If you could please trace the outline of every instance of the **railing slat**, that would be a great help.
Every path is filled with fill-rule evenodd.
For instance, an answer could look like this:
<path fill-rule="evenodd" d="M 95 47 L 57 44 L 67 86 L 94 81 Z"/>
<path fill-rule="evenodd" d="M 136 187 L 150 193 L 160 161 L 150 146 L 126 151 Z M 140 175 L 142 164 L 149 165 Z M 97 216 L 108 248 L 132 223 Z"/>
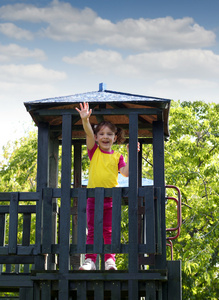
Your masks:
<path fill-rule="evenodd" d="M 103 281 L 99 281 L 95 283 L 94 290 L 94 300 L 104 300 L 104 286 Z"/>
<path fill-rule="evenodd" d="M 149 187 L 148 186 L 145 190 L 145 209 L 146 229 L 146 239 L 147 253 L 155 253 L 155 220 L 154 201 L 154 195 L 153 186 Z"/>
<path fill-rule="evenodd" d="M 50 188 L 44 188 L 43 191 L 43 228 L 44 226 L 43 234 L 42 253 L 48 254 L 51 253 L 52 237 L 52 189 Z"/>
<path fill-rule="evenodd" d="M 95 191 L 95 203 L 94 222 L 94 253 L 103 253 L 103 217 L 104 197 L 104 188 L 96 188 Z"/>
<path fill-rule="evenodd" d="M 17 238 L 18 220 L 18 208 L 19 194 L 17 193 L 11 193 L 10 207 L 9 212 L 10 212 L 9 223 L 9 254 L 16 254 L 17 250 Z"/>
<path fill-rule="evenodd" d="M 87 193 L 86 189 L 82 188 L 80 190 L 79 188 L 78 201 L 78 222 L 77 235 L 78 239 L 77 244 L 77 249 L 78 253 L 86 253 L 86 211 L 87 197 Z"/>
<path fill-rule="evenodd" d="M 112 219 L 112 244 L 111 248 L 112 253 L 116 253 L 120 252 L 121 248 L 121 211 L 122 193 L 122 189 L 120 188 L 113 188 L 113 193 L 112 191 L 113 198 Z"/>
<path fill-rule="evenodd" d="M 83 282 L 79 282 L 77 285 L 77 300 L 86 300 L 87 298 L 86 293 L 87 295 L 86 291 L 87 293 L 86 281 L 81 281 Z"/>

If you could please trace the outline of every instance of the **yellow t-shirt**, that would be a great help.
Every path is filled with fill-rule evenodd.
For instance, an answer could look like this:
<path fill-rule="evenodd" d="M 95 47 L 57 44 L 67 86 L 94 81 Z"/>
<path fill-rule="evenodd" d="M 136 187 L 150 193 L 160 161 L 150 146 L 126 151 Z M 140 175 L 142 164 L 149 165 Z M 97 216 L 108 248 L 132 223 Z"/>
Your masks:
<path fill-rule="evenodd" d="M 112 151 L 110 152 L 106 152 L 102 150 L 95 144 L 95 145 L 92 150 L 88 150 L 88 153 L 90 160 L 89 176 L 87 188 L 103 187 L 106 188 L 110 188 L 118 186 L 118 172 L 121 167 L 125 166 L 124 158 L 123 157 L 120 153 Z"/>

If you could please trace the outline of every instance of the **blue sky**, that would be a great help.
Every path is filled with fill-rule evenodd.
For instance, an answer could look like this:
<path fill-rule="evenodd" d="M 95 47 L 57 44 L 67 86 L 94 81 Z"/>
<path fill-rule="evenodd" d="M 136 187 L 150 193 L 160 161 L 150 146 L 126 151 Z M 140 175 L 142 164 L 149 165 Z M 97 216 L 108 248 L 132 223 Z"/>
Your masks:
<path fill-rule="evenodd" d="M 219 103 L 219 21 L 218 17 L 219 5 L 219 0 L 152 0 L 83 0 L 67 1 L 25 0 L 21 1 L 11 0 L 1 0 L 0 5 L 0 101 L 1 105 L 0 118 L 1 133 L 0 138 L 0 150 L 7 141 L 23 135 L 24 131 L 31 129 L 31 119 L 22 102 L 40 99 L 98 90 L 99 82 L 105 82 L 108 89 L 118 91 L 172 99 L 192 101 L 197 100 Z"/>

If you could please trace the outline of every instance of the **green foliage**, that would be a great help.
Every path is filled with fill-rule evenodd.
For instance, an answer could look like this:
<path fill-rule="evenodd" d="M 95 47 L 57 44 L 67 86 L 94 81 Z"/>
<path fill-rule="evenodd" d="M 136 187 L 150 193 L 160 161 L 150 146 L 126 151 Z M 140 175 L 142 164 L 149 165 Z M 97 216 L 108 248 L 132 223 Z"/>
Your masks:
<path fill-rule="evenodd" d="M 4 152 L 3 155 L 3 161 L 0 162 L 0 179 L 1 177 L 0 186 L 0 192 L 9 192 L 22 191 L 20 192 L 29 191 L 36 191 L 36 185 L 37 153 L 37 131 L 33 132 L 29 132 L 28 136 L 22 138 L 14 142 L 9 143 L 3 148 Z"/>
<path fill-rule="evenodd" d="M 182 266 L 183 276 L 183 299 L 218 299 L 219 293 L 217 281 L 218 273 L 217 269 L 218 259 L 218 210 L 219 188 L 218 184 L 219 180 L 219 164 L 218 160 L 219 156 L 218 137 L 219 119 L 218 115 L 219 111 L 219 106 L 215 104 L 209 104 L 201 102 L 174 102 L 170 112 L 170 118 L 169 122 L 171 135 L 169 140 L 165 145 L 165 165 L 166 183 L 178 186 L 181 190 L 183 203 L 182 212 L 183 223 L 180 237 L 174 243 L 174 259 L 181 259 L 183 264 Z M 169 208 L 167 204 L 167 221 L 168 227 L 173 226 L 173 211 L 174 207 Z"/>

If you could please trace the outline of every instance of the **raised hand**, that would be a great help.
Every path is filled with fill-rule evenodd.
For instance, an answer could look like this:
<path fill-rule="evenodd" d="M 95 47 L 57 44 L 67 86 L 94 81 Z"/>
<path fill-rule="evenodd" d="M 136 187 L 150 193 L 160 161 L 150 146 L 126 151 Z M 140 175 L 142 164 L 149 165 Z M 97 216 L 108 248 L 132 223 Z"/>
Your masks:
<path fill-rule="evenodd" d="M 75 108 L 79 113 L 82 120 L 84 119 L 88 119 L 90 116 L 92 112 L 92 109 L 89 109 L 89 104 L 85 102 L 83 103 L 84 104 L 80 103 L 80 109 L 76 108 Z"/>

